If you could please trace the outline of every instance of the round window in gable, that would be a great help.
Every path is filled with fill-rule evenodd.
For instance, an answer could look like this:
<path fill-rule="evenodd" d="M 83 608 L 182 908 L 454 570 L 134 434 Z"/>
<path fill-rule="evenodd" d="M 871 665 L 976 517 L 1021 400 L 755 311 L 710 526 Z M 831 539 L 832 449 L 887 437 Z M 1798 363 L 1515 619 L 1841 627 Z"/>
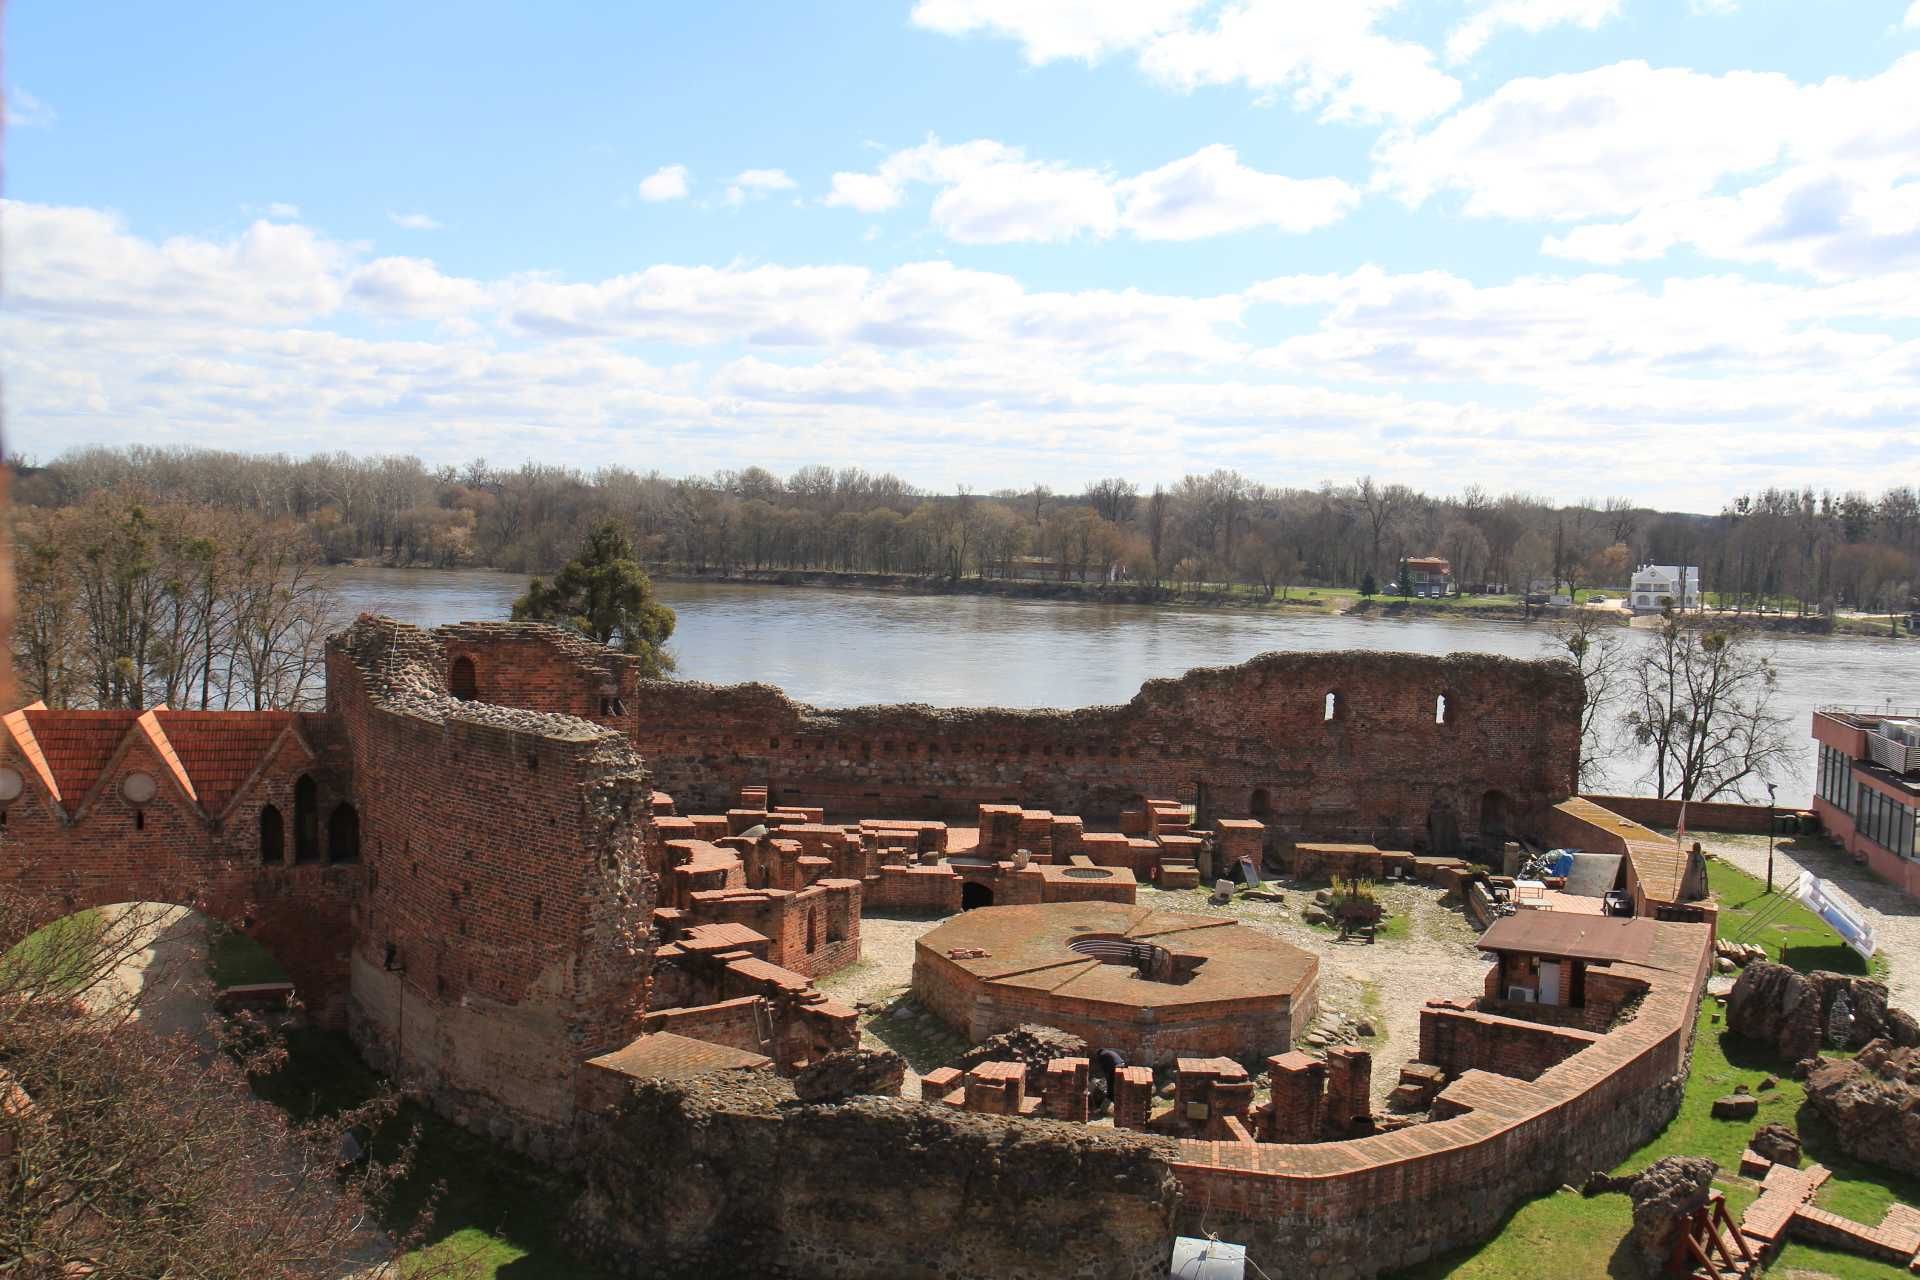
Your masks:
<path fill-rule="evenodd" d="M 9 767 L 0 767 L 0 804 L 10 803 L 21 795 L 23 790 L 23 777 L 17 770 Z"/>
<path fill-rule="evenodd" d="M 152 775 L 142 772 L 131 772 L 124 778 L 121 789 L 124 799 L 136 805 L 142 805 L 152 800 L 157 792 L 157 784 Z"/>

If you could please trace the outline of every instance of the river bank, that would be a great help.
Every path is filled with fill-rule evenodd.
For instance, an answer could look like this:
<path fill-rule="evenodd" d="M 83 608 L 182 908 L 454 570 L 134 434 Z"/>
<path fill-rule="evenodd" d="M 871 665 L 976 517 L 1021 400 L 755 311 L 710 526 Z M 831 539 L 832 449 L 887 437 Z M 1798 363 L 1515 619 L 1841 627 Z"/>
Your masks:
<path fill-rule="evenodd" d="M 982 596 L 1029 601 L 1233 610 L 1389 619 L 1425 618 L 1528 623 L 1560 620 L 1580 609 L 1614 625 L 1633 625 L 1636 617 L 1625 609 L 1527 605 L 1514 596 L 1455 596 L 1442 599 L 1422 599 L 1384 595 L 1364 596 L 1342 588 L 1298 587 L 1271 596 L 1239 585 L 1182 587 L 1125 582 L 1084 582 L 780 569 L 699 572 L 678 564 L 654 561 L 646 566 L 655 581 L 856 591 L 926 596 Z M 1688 617 L 1693 623 L 1794 635 L 1862 637 L 1872 639 L 1909 638 L 1911 633 L 1892 634 L 1883 620 L 1778 614 L 1734 613 L 1717 610 Z M 1641 625 L 1651 625 L 1651 615 L 1641 615 Z"/>

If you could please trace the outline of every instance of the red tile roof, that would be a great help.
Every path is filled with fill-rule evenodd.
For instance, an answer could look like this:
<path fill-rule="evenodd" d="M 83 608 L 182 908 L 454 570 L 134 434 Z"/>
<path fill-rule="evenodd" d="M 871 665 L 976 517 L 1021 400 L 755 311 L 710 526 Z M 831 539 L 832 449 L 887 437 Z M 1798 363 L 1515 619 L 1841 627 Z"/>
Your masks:
<path fill-rule="evenodd" d="M 158 722 L 178 757 L 204 811 L 210 815 L 222 813 L 244 782 L 258 769 L 294 717 L 292 712 L 177 711 L 168 710 L 157 713 Z"/>
<path fill-rule="evenodd" d="M 39 745 L 67 810 L 75 812 L 141 713 L 129 710 L 97 711 L 52 710 L 44 709 L 25 711 L 26 721 Z"/>
<path fill-rule="evenodd" d="M 291 712 L 134 710 L 51 710 L 37 704 L 3 718 L 28 764 L 35 768 L 69 812 L 76 812 L 129 733 L 141 732 L 180 786 L 209 815 L 219 815 L 264 761 L 295 715 Z"/>
<path fill-rule="evenodd" d="M 60 799 L 60 792 L 44 753 L 32 731 L 27 715 L 29 710 L 44 709 L 44 703 L 36 702 L 27 708 L 9 713 L 2 720 L 28 766 L 32 768 L 49 794 L 56 800 Z"/>

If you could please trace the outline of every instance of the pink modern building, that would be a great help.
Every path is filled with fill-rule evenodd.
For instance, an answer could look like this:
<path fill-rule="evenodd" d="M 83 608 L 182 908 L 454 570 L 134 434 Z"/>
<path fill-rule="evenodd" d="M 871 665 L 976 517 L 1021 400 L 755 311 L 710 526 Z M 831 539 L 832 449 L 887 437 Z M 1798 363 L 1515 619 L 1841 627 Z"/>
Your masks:
<path fill-rule="evenodd" d="M 1819 750 L 1814 806 L 1827 832 L 1875 873 L 1910 896 L 1920 899 L 1920 845 L 1915 826 L 1920 820 L 1920 712 L 1830 707 L 1815 711 L 1811 728 Z"/>

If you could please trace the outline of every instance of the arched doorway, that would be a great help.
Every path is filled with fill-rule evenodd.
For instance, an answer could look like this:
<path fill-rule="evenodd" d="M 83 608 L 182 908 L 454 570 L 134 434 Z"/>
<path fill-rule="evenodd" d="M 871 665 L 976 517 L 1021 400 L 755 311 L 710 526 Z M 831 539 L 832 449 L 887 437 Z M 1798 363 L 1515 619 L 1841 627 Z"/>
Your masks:
<path fill-rule="evenodd" d="M 267 803 L 259 812 L 259 843 L 261 863 L 276 865 L 283 863 L 285 856 L 284 822 L 278 807 Z"/>
<path fill-rule="evenodd" d="M 477 679 L 475 667 L 471 658 L 465 655 L 454 658 L 449 671 L 449 691 L 455 699 L 463 701 L 473 701 L 477 699 Z"/>
<path fill-rule="evenodd" d="M 1482 797 L 1479 828 L 1482 838 L 1489 841 L 1503 841 L 1507 838 L 1509 815 L 1509 800 L 1502 791 L 1490 790 Z"/>
<path fill-rule="evenodd" d="M 1459 840 L 1458 825 L 1453 808 L 1443 801 L 1435 800 L 1430 806 L 1426 822 L 1426 844 L 1428 853 L 1438 856 L 1451 855 L 1459 851 Z"/>
<path fill-rule="evenodd" d="M 994 905 L 994 890 L 987 885 L 967 880 L 962 887 L 961 908 L 965 910 Z"/>
<path fill-rule="evenodd" d="M 302 775 L 295 784 L 294 799 L 295 861 L 301 863 L 317 861 L 320 855 L 316 785 L 310 775 Z"/>
<path fill-rule="evenodd" d="M 330 817 L 328 827 L 328 861 L 333 863 L 354 862 L 359 859 L 360 849 L 359 826 L 356 808 L 349 802 L 342 802 L 334 810 Z"/>
<path fill-rule="evenodd" d="M 1254 790 L 1251 794 L 1249 805 L 1250 816 L 1263 822 L 1271 819 L 1273 810 L 1270 793 L 1267 788 L 1262 787 Z"/>

